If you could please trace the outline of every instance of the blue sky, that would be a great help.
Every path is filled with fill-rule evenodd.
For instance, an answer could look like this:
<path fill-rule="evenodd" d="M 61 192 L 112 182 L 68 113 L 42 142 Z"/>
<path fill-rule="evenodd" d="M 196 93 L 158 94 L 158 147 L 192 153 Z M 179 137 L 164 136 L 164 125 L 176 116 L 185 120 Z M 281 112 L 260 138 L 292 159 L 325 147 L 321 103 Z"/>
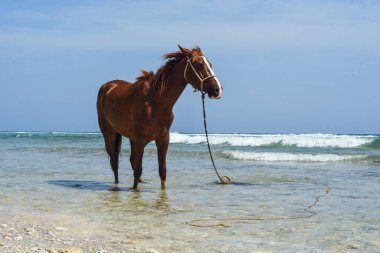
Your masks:
<path fill-rule="evenodd" d="M 288 133 L 380 133 L 380 1 L 142 1 L 13 1 L 2 0 L 0 6 L 0 130 L 65 131 L 98 131 L 95 105 L 97 92 L 101 84 L 114 79 L 134 80 L 140 69 L 156 70 L 163 62 L 160 57 L 165 53 L 177 50 L 177 44 L 187 47 L 200 46 L 207 57 L 213 64 L 214 69 L 225 90 L 220 101 L 206 101 L 210 132 Z M 202 116 L 200 94 L 193 93 L 189 85 L 175 107 L 175 119 L 171 131 L 190 132 L 202 132 Z"/>

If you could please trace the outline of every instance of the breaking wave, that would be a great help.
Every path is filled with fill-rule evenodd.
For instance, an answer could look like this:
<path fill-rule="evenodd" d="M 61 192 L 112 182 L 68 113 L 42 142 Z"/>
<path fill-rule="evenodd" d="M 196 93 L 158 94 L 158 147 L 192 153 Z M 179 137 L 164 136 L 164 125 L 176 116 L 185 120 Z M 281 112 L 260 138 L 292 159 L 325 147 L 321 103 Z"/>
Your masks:
<path fill-rule="evenodd" d="M 373 135 L 345 135 L 323 134 L 213 134 L 209 136 L 211 145 L 217 145 L 246 146 L 258 147 L 263 146 L 289 146 L 313 148 L 358 148 L 363 147 L 376 148 L 380 148 L 380 137 Z M 205 136 L 202 134 L 189 134 L 171 133 L 170 139 L 171 143 L 198 144 L 205 143 Z"/>
<path fill-rule="evenodd" d="M 305 148 L 361 148 L 380 149 L 380 136 L 376 135 L 346 135 L 324 134 L 210 134 L 209 137 L 211 145 L 221 145 L 257 147 L 280 147 L 285 146 Z M 102 134 L 97 132 L 91 133 L 53 132 L 0 132 L 0 139 L 11 139 L 15 138 L 20 139 L 34 139 L 55 140 L 59 139 L 76 140 L 97 140 L 102 141 Z M 180 144 L 204 144 L 206 139 L 204 134 L 185 134 L 174 132 L 170 136 L 170 142 Z"/>
<path fill-rule="evenodd" d="M 231 151 L 224 151 L 223 154 L 228 158 L 239 160 L 261 161 L 268 162 L 334 162 L 353 161 L 357 161 L 364 160 L 368 157 L 365 155 L 349 155 L 327 154 L 304 154 L 286 153 L 264 152 L 253 152 Z"/>

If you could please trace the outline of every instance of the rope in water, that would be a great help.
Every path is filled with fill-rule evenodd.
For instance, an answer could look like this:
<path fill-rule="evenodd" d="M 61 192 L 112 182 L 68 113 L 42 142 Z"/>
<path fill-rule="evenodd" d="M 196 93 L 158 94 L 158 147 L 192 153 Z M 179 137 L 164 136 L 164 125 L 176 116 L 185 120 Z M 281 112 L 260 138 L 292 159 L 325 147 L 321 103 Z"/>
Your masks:
<path fill-rule="evenodd" d="M 208 135 L 206 120 L 205 101 L 204 103 L 205 97 L 205 93 L 202 91 L 201 90 L 202 96 L 203 115 L 204 122 L 204 126 L 207 143 L 208 148 L 210 157 L 215 171 L 219 179 L 222 184 L 228 184 L 232 182 L 228 176 L 220 176 L 220 174 L 219 174 L 215 164 L 210 146 Z"/>
<path fill-rule="evenodd" d="M 198 223 L 214 221 L 236 221 L 234 222 L 243 221 L 273 221 L 286 220 L 303 219 L 307 219 L 312 217 L 317 214 L 316 213 L 312 211 L 307 211 L 309 212 L 302 215 L 291 216 L 287 216 L 259 217 L 250 217 L 242 218 L 238 217 L 224 218 L 218 218 L 212 219 L 214 218 L 206 219 L 199 219 L 193 220 L 187 224 L 191 226 L 198 227 L 217 227 L 224 228 L 231 227 L 231 225 L 227 225 L 222 223 L 212 224 L 196 224 Z"/>
<path fill-rule="evenodd" d="M 210 224 L 198 224 L 203 223 L 215 221 L 223 221 L 242 222 L 247 221 L 245 222 L 254 221 L 273 221 L 286 220 L 305 219 L 309 219 L 317 214 L 311 210 L 314 206 L 315 207 L 322 197 L 328 195 L 331 190 L 331 187 L 327 187 L 325 194 L 316 197 L 314 202 L 305 209 L 303 214 L 296 215 L 292 216 L 275 216 L 269 217 L 271 216 L 263 217 L 241 217 L 219 218 L 197 219 L 185 223 L 194 227 L 198 227 L 202 228 L 206 227 L 225 228 L 231 227 L 231 225 L 227 225 L 222 223 Z"/>

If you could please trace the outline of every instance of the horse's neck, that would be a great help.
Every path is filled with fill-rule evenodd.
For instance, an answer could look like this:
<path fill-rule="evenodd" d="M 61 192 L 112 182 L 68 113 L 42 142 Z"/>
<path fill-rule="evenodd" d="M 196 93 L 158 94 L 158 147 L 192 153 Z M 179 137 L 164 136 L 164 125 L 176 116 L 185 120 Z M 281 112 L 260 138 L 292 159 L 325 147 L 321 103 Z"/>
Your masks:
<path fill-rule="evenodd" d="M 167 84 L 164 88 L 161 93 L 156 95 L 157 99 L 158 106 L 165 110 L 171 110 L 174 106 L 174 105 L 181 95 L 186 87 L 187 83 L 185 79 L 184 78 L 184 72 L 185 64 L 182 60 L 173 66 L 171 73 L 172 73 L 168 79 L 168 83 Z"/>

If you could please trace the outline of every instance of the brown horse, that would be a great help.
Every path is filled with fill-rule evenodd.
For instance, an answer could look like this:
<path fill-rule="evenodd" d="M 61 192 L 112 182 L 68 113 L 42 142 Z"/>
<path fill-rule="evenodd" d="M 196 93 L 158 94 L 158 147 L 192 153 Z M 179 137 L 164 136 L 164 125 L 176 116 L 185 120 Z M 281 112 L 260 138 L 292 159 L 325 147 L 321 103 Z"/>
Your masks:
<path fill-rule="evenodd" d="M 134 175 L 134 182 L 133 187 L 135 190 L 141 181 L 142 169 L 142 161 L 144 149 L 147 144 L 154 140 L 157 147 L 159 170 L 161 181 L 161 187 L 165 189 L 166 175 L 166 158 L 169 142 L 169 132 L 174 116 L 172 110 L 174 105 L 184 90 L 187 84 L 191 84 L 193 88 L 205 93 L 211 98 L 219 99 L 222 94 L 222 89 L 218 80 L 214 74 L 210 64 L 198 47 L 191 50 L 179 46 L 180 51 L 169 53 L 162 57 L 168 61 L 155 73 L 143 71 L 141 75 L 134 84 L 120 80 L 111 81 L 101 86 L 98 95 L 97 103 L 98 121 L 105 143 L 106 150 L 110 158 L 110 162 L 115 178 L 115 183 L 118 183 L 118 166 L 122 135 L 129 138 L 131 149 L 130 160 Z"/>

